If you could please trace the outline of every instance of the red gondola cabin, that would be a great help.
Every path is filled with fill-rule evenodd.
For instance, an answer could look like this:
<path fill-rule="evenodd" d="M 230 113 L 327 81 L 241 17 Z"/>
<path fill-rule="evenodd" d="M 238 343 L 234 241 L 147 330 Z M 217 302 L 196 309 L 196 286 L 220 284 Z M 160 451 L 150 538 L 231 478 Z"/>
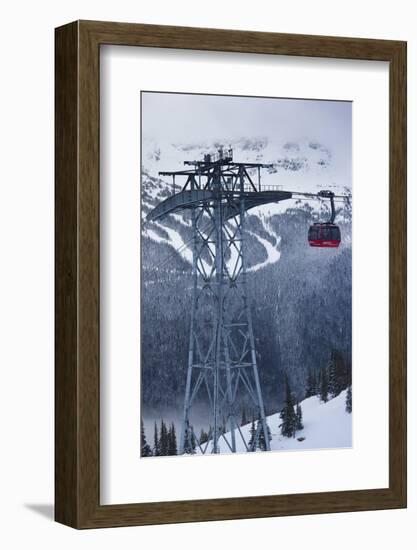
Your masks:
<path fill-rule="evenodd" d="M 309 245 L 313 247 L 322 247 L 335 248 L 339 247 L 341 241 L 341 237 L 340 228 L 336 225 L 332 223 L 316 223 L 309 227 L 308 237 Z"/>

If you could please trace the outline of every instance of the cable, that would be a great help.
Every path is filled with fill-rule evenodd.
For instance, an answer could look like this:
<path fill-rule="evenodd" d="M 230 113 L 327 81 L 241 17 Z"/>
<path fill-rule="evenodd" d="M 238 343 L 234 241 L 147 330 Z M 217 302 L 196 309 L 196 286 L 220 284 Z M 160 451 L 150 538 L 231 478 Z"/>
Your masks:
<path fill-rule="evenodd" d="M 188 246 L 194 239 L 194 235 L 192 238 L 185 242 L 179 247 L 174 249 L 171 253 L 158 264 L 150 268 L 153 270 L 157 270 L 162 268 L 172 259 L 178 254 L 181 254 Z M 304 193 L 292 192 L 292 194 L 301 197 L 312 198 L 318 200 L 323 200 L 323 198 L 316 194 L 310 193 Z M 350 204 L 349 197 L 345 196 L 334 196 L 334 198 L 344 200 L 336 200 L 335 202 L 341 203 L 341 202 Z M 199 230 L 201 232 L 205 232 L 209 228 L 211 224 L 209 223 Z M 144 225 L 147 223 L 151 223 L 151 220 L 147 220 L 142 224 Z M 296 197 L 291 197 L 295 200 L 301 200 Z"/>

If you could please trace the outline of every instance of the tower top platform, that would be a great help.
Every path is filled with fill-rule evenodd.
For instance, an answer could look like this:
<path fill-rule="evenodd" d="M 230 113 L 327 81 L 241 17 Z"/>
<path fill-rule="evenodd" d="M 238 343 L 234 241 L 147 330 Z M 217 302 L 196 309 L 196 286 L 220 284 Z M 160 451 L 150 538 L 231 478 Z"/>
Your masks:
<path fill-rule="evenodd" d="M 169 214 L 185 209 L 190 209 L 199 207 L 224 206 L 223 216 L 227 219 L 233 218 L 242 211 L 246 211 L 260 205 L 290 199 L 294 195 L 290 192 L 281 190 L 280 186 L 261 185 L 261 169 L 272 168 L 273 164 L 238 162 L 233 162 L 233 149 L 220 147 L 215 154 L 206 153 L 202 160 L 192 161 L 184 161 L 184 165 L 191 168 L 175 171 L 160 171 L 159 176 L 171 176 L 173 184 L 173 194 L 157 205 L 147 216 L 147 221 L 154 221 L 162 219 Z M 177 192 L 176 177 L 187 178 L 180 192 Z"/>
<path fill-rule="evenodd" d="M 147 216 L 147 221 L 155 221 L 160 220 L 170 214 L 181 210 L 204 206 L 209 206 L 224 202 L 224 217 L 228 219 L 232 218 L 240 213 L 242 204 L 244 211 L 265 204 L 290 199 L 292 198 L 292 193 L 287 191 L 277 190 L 253 191 L 238 191 L 194 189 L 192 190 L 184 190 L 169 197 L 157 205 Z"/>

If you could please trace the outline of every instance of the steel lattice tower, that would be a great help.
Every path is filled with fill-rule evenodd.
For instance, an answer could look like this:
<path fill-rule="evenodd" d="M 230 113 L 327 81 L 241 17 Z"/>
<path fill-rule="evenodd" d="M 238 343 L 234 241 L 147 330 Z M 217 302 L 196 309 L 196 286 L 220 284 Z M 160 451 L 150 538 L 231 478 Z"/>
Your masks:
<path fill-rule="evenodd" d="M 249 451 L 254 451 L 263 432 L 266 450 L 269 450 L 269 440 L 257 363 L 251 313 L 247 293 L 246 270 L 247 238 L 245 227 L 246 212 L 251 208 L 267 203 L 290 199 L 293 193 L 276 188 L 261 188 L 261 169 L 271 165 L 233 162 L 233 151 L 220 149 L 216 155 L 205 155 L 203 161 L 187 161 L 183 163 L 190 168 L 173 172 L 159 172 L 163 176 L 173 176 L 174 194 L 159 204 L 147 215 L 150 221 L 162 219 L 170 213 L 185 209 L 191 209 L 193 237 L 192 241 L 193 259 L 193 288 L 186 387 L 179 450 L 180 455 L 192 447 L 192 440 L 196 442 L 202 452 L 220 453 L 219 441 L 223 440 L 231 452 L 236 452 L 237 437 L 242 440 L 244 448 Z M 190 420 L 190 412 L 197 396 L 201 399 L 203 392 L 209 405 L 211 426 L 207 442 L 200 442 L 193 430 Z M 251 441 L 247 441 L 242 433 L 236 408 L 237 398 L 242 392 L 246 393 L 256 411 L 258 420 L 255 434 Z M 181 191 L 176 193 L 175 179 L 181 176 L 187 178 Z"/>

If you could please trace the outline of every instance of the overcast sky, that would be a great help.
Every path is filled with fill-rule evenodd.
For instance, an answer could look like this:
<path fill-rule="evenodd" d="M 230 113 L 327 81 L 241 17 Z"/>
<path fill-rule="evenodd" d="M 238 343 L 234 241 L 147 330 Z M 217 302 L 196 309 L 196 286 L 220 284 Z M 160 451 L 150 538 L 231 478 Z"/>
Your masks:
<path fill-rule="evenodd" d="M 287 141 L 303 139 L 316 140 L 345 156 L 351 158 L 351 102 L 225 96 L 146 92 L 142 92 L 142 137 L 154 140 L 162 139 L 172 142 L 188 142 L 220 140 L 225 141 L 243 137 L 253 138 L 266 137 L 274 141 Z"/>

